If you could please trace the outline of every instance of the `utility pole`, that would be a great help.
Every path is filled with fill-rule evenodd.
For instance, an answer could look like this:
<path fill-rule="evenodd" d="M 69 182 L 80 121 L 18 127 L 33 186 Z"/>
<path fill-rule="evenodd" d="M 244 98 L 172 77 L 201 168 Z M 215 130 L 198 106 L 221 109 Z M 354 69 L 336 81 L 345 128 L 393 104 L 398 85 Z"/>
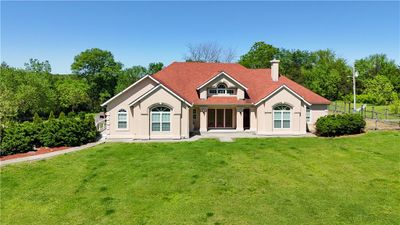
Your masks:
<path fill-rule="evenodd" d="M 354 64 L 353 71 L 353 77 L 352 75 L 353 83 L 353 112 L 356 112 L 357 108 L 356 107 L 356 78 L 358 75 L 358 73 L 355 68 L 355 66 Z"/>

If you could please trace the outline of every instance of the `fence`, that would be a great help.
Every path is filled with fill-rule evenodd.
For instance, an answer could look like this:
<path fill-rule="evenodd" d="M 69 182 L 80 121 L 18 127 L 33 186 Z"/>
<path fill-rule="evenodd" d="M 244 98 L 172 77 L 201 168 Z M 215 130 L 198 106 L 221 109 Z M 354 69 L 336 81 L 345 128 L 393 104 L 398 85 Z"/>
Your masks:
<path fill-rule="evenodd" d="M 373 129 L 400 129 L 400 114 L 395 114 L 391 113 L 387 107 L 377 106 L 369 106 L 365 104 L 360 108 L 355 111 L 362 115 L 367 122 L 367 126 Z M 347 102 L 339 103 L 335 102 L 328 107 L 328 108 L 331 113 L 353 113 L 353 104 Z"/>

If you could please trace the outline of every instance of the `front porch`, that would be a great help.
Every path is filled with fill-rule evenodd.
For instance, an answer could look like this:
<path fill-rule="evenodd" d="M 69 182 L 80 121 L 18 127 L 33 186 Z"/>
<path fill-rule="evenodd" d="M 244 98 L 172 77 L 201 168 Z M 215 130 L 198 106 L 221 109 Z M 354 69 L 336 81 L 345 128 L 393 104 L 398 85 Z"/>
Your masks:
<path fill-rule="evenodd" d="M 193 109 L 192 117 L 193 131 L 198 131 L 201 133 L 214 132 L 221 133 L 228 132 L 230 133 L 247 131 L 250 132 L 256 132 L 255 123 L 256 125 L 255 116 L 255 108 L 238 106 L 201 106 Z M 195 114 L 199 111 L 198 115 Z"/>

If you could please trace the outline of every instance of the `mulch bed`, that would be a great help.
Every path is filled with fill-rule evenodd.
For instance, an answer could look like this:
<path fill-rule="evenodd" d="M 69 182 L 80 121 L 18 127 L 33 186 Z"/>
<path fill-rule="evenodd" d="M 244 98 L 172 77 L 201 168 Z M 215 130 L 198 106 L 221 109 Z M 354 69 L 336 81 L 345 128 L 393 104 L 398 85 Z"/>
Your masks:
<path fill-rule="evenodd" d="M 30 156 L 43 154 L 47 153 L 52 152 L 63 150 L 70 148 L 71 147 L 55 147 L 51 148 L 45 147 L 39 147 L 41 148 L 37 148 L 36 151 L 32 151 L 24 153 L 20 153 L 11 155 L 4 156 L 0 156 L 0 161 L 8 160 L 10 159 L 21 158 Z"/>

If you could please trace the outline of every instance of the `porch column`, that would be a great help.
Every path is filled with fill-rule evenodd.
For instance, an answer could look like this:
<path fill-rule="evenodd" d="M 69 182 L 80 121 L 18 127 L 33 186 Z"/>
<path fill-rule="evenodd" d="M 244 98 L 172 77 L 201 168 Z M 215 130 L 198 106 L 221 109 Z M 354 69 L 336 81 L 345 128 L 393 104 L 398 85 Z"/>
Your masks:
<path fill-rule="evenodd" d="M 254 107 L 250 108 L 250 131 L 257 131 L 257 123 L 256 112 L 256 108 L 252 108 Z"/>
<path fill-rule="evenodd" d="M 207 126 L 208 108 L 206 107 L 200 107 L 200 127 L 199 131 L 202 132 L 207 132 Z"/>
<path fill-rule="evenodd" d="M 243 107 L 237 107 L 236 110 L 236 131 L 244 131 L 243 124 Z"/>

